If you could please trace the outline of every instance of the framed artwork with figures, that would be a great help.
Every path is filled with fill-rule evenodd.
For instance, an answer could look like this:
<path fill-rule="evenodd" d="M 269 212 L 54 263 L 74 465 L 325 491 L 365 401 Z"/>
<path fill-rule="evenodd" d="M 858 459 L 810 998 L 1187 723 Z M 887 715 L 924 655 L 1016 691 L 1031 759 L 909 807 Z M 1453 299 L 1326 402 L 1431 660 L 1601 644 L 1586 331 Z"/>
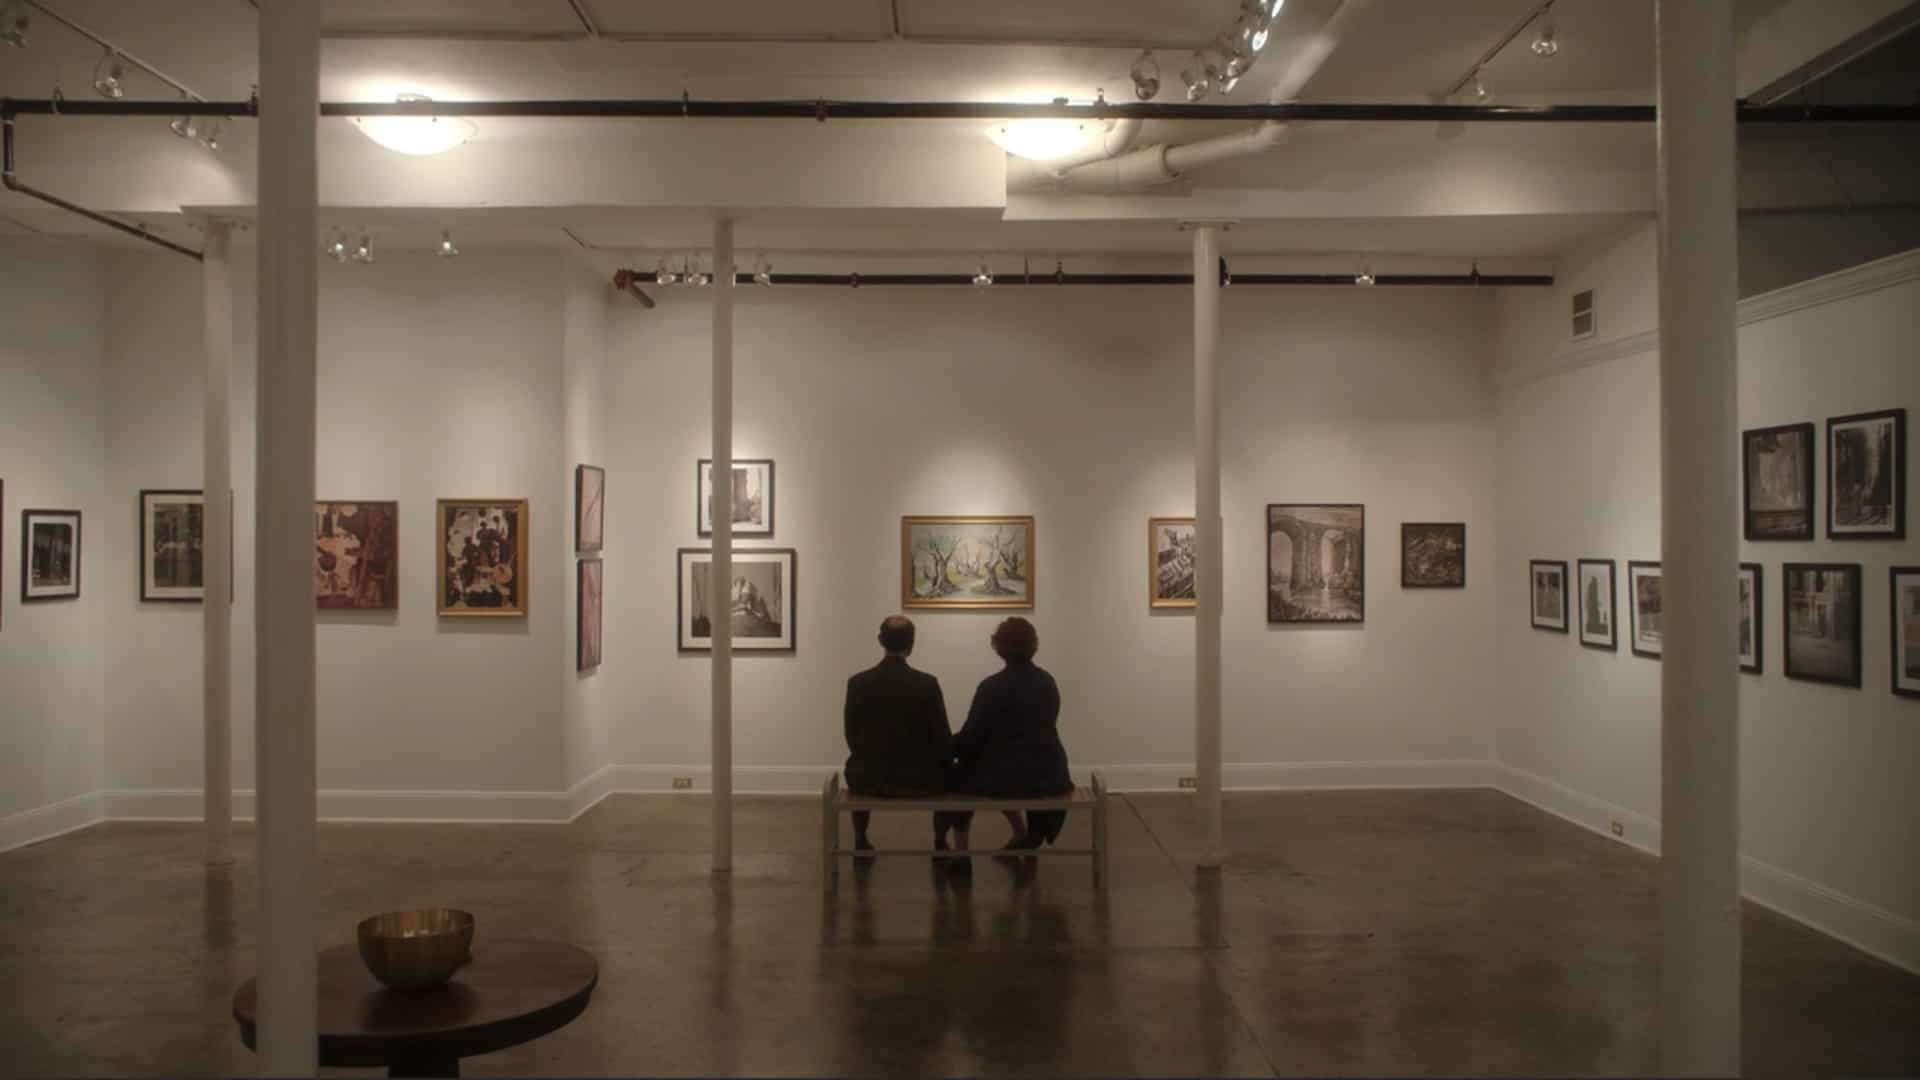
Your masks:
<path fill-rule="evenodd" d="M 1195 561 L 1196 555 L 1196 519 L 1189 517 L 1150 517 L 1147 543 L 1149 608 L 1155 610 L 1195 608 L 1196 603 Z"/>
<path fill-rule="evenodd" d="M 78 598 L 81 594 L 82 540 L 82 515 L 80 510 L 28 509 L 21 512 L 22 531 L 21 600 L 26 603 Z"/>
<path fill-rule="evenodd" d="M 1895 409 L 1828 419 L 1828 448 L 1827 535 L 1830 540 L 1871 539 L 1901 539 L 1905 538 L 1906 450 L 1906 409 Z"/>
<path fill-rule="evenodd" d="M 139 493 L 140 513 L 140 599 L 144 602 L 196 602 L 204 600 L 203 582 L 205 501 L 200 490 L 144 490 Z"/>
<path fill-rule="evenodd" d="M 733 653 L 795 652 L 795 552 L 792 548 L 735 550 L 732 554 L 732 582 L 716 595 L 711 582 L 712 554 L 709 549 L 682 548 L 677 551 L 677 645 L 680 652 L 712 651 L 713 619 L 723 616 L 729 620 Z"/>
<path fill-rule="evenodd" d="M 1530 583 L 1529 587 L 1531 627 L 1565 634 L 1568 630 L 1567 564 L 1563 561 L 1545 560 L 1531 560 L 1529 564 Z"/>
<path fill-rule="evenodd" d="M 1748 540 L 1814 540 L 1814 425 L 1809 422 L 1745 431 L 1742 436 L 1744 537 Z"/>
<path fill-rule="evenodd" d="M 437 501 L 436 542 L 438 549 L 438 614 L 443 617 L 523 617 L 527 614 L 530 579 L 528 554 L 530 519 L 528 499 L 442 499 Z"/>
<path fill-rule="evenodd" d="M 719 495 L 731 509 L 732 532 L 735 537 L 771 537 L 774 533 L 774 461 L 765 459 L 733 459 L 731 481 Z M 705 538 L 712 536 L 713 469 L 710 458 L 697 461 L 697 536 Z"/>

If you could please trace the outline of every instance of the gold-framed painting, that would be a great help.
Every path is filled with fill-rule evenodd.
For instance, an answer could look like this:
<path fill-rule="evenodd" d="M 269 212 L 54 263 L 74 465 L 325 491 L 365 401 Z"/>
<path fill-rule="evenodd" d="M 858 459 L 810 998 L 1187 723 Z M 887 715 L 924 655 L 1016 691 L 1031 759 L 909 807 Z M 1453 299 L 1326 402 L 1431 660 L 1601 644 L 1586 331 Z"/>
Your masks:
<path fill-rule="evenodd" d="M 529 502 L 525 499 L 437 499 L 436 540 L 438 546 L 438 614 L 443 617 L 523 617 L 527 614 L 530 582 L 528 553 L 530 526 Z"/>
<path fill-rule="evenodd" d="M 1196 518 L 1191 517 L 1150 517 L 1148 521 L 1147 548 L 1147 578 L 1150 609 L 1193 609 L 1196 605 L 1195 563 L 1197 556 Z"/>
<path fill-rule="evenodd" d="M 985 515 L 977 516 L 903 516 L 901 523 L 901 607 L 914 610 L 1020 610 L 1034 608 L 1035 552 L 1035 518 L 1031 515 Z"/>

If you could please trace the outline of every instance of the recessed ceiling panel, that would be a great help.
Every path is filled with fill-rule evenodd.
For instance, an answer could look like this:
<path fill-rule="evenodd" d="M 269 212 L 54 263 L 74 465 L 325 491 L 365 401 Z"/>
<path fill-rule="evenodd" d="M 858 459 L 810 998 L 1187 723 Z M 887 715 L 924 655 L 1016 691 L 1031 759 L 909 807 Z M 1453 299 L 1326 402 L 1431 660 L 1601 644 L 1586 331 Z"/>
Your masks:
<path fill-rule="evenodd" d="M 695 38 L 718 37 L 764 39 L 775 38 L 875 40 L 892 35 L 892 10 L 888 0 L 728 0 L 719 4 L 710 0 L 584 0 L 584 5 L 603 34 Z"/>
<path fill-rule="evenodd" d="M 324 32 L 428 32 L 457 35 L 462 34 L 508 35 L 517 34 L 552 35 L 585 32 L 567 0 L 322 0 L 322 15 Z"/>
<path fill-rule="evenodd" d="M 898 0 L 902 30 L 908 38 L 998 41 L 1029 41 L 1066 44 L 1131 44 L 1167 46 L 1191 46 L 1207 42 L 1229 28 L 1238 14 L 1238 0 L 969 0 L 961 4 L 946 0 Z"/>

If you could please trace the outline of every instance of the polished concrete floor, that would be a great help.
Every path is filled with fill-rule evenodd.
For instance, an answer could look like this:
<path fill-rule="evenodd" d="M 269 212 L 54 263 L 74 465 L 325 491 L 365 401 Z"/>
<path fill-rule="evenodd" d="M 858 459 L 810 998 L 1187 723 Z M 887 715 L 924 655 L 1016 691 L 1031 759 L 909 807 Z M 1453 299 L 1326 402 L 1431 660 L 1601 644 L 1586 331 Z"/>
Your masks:
<path fill-rule="evenodd" d="M 1228 797 L 1231 864 L 1219 873 L 1196 868 L 1198 822 L 1186 797 L 1128 796 L 1115 807 L 1112 889 L 1097 894 L 1080 859 L 1040 860 L 1030 872 L 984 858 L 958 883 L 916 858 L 884 860 L 821 894 L 815 802 L 773 797 L 740 799 L 732 880 L 707 872 L 708 803 L 697 797 L 616 796 L 570 826 L 331 826 L 321 829 L 323 940 L 349 942 L 360 915 L 437 903 L 475 911 L 481 949 L 488 934 L 566 938 L 599 955 L 603 981 L 588 1012 L 566 1030 L 515 1050 L 467 1060 L 466 1075 L 590 1074 L 895 1075 L 1649 1074 L 1656 1070 L 1657 868 L 1653 860 L 1491 791 L 1271 793 Z M 0 856 L 0 1072 L 9 1075 L 245 1074 L 255 1065 L 229 1018 L 230 993 L 253 970 L 255 877 L 250 854 L 225 873 L 202 868 L 195 826 L 113 823 Z M 1920 979 L 1751 905 L 1745 916 L 1745 1064 L 1751 1075 L 1920 1075 Z M 876 822 L 876 840 L 922 831 L 925 819 L 905 815 Z M 977 836 L 998 844 L 1004 824 L 982 819 Z"/>

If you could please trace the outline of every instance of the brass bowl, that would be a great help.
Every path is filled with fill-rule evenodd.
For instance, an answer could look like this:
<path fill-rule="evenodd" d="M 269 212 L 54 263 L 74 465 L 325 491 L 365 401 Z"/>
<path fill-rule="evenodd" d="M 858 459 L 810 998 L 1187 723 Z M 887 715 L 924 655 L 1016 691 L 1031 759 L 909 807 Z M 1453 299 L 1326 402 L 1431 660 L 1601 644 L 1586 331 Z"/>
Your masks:
<path fill-rule="evenodd" d="M 383 913 L 364 919 L 358 925 L 358 950 L 370 973 L 389 988 L 402 991 L 424 990 L 444 985 L 460 967 L 470 962 L 475 920 L 469 912 L 447 908 L 430 908 Z"/>

